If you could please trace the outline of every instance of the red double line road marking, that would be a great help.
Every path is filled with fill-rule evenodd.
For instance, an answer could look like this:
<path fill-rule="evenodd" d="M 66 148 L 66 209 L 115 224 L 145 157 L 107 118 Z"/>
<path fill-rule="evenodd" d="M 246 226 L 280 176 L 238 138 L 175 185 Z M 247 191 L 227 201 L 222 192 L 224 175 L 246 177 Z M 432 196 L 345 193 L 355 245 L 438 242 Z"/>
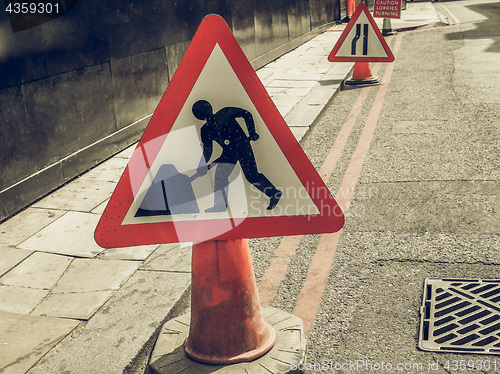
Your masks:
<path fill-rule="evenodd" d="M 261 304 L 265 306 L 270 305 L 271 301 L 275 294 L 280 282 L 283 280 L 291 258 L 294 255 L 302 237 L 302 234 L 297 236 L 288 236 L 284 237 L 275 252 L 269 266 L 262 277 L 259 286 L 259 295 Z M 353 127 L 363 107 L 363 105 L 372 87 L 364 87 L 361 91 L 351 111 L 341 129 L 323 164 L 319 169 L 319 173 L 321 177 L 325 182 L 329 180 L 338 161 L 344 149 Z"/>
<path fill-rule="evenodd" d="M 290 236 L 284 237 L 276 250 L 269 266 L 262 277 L 259 286 L 260 303 L 265 306 L 270 305 L 271 301 L 275 294 L 280 282 L 283 280 L 291 258 L 294 255 L 302 237 L 302 234 L 297 236 Z M 354 125 L 372 88 L 368 86 L 361 89 L 361 91 L 347 118 L 337 136 L 324 162 L 319 170 L 319 174 L 326 183 L 331 176 L 336 165 L 341 156 Z"/>
<path fill-rule="evenodd" d="M 331 267 L 336 249 L 342 230 L 335 233 L 322 235 L 310 265 L 308 273 L 295 307 L 294 314 L 303 319 L 305 330 L 308 330 L 314 320 L 322 298 L 324 289 Z M 394 63 L 387 66 L 373 103 L 362 133 L 340 186 L 336 199 L 345 214 L 347 211 L 356 185 L 377 124 L 394 67 Z M 277 249 L 269 267 L 262 277 L 259 288 L 261 305 L 269 305 L 277 290 L 279 283 L 283 280 L 291 258 L 295 253 L 302 236 L 292 236 L 283 238 Z M 346 121 L 342 127 L 336 139 L 319 172 L 325 183 L 329 179 L 345 147 L 347 140 L 369 94 L 371 87 L 365 87 L 361 91 Z M 393 52 L 396 56 L 401 44 L 402 36 L 397 36 Z"/>

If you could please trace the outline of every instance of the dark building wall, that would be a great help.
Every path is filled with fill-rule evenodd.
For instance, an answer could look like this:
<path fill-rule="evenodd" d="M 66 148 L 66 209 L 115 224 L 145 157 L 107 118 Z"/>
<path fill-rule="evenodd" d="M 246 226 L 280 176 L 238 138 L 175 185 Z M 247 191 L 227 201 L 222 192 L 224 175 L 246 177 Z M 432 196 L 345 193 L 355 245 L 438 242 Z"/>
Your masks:
<path fill-rule="evenodd" d="M 220 0 L 140 1 L 54 0 L 65 14 L 42 19 L 0 12 L 0 221 L 137 140 L 155 109 L 201 20 L 206 14 L 217 13 L 224 17 L 253 65 L 257 68 L 304 42 L 327 25 L 344 17 L 345 0 Z"/>

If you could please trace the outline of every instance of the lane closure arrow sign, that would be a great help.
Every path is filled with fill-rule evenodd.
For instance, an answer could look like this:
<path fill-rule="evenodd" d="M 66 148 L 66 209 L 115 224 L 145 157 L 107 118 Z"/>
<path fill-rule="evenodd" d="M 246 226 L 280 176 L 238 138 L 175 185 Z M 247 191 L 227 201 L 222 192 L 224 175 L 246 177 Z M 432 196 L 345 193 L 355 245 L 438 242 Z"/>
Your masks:
<path fill-rule="evenodd" d="M 394 61 L 394 56 L 374 20 L 365 4 L 361 2 L 328 57 L 329 62 L 341 61 L 339 62 L 390 62 Z"/>

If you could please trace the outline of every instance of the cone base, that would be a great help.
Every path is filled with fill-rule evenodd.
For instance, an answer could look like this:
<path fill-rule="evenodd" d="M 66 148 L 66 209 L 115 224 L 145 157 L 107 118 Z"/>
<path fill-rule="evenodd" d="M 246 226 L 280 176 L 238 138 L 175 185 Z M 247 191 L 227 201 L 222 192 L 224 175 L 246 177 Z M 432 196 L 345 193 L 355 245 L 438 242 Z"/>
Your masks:
<path fill-rule="evenodd" d="M 348 85 L 366 85 L 379 83 L 379 78 L 375 76 L 371 76 L 363 79 L 354 79 L 352 78 L 345 81 L 344 83 Z"/>
<path fill-rule="evenodd" d="M 391 29 L 388 30 L 382 30 L 381 32 L 383 36 L 388 36 L 398 34 Z"/>
<path fill-rule="evenodd" d="M 265 323 L 265 327 L 262 335 L 264 338 L 259 347 L 247 352 L 232 356 L 220 356 L 214 357 L 201 352 L 199 352 L 192 348 L 189 343 L 189 335 L 184 342 L 184 349 L 187 356 L 192 359 L 199 362 L 209 364 L 231 364 L 243 362 L 250 362 L 264 355 L 271 350 L 275 343 L 276 339 L 276 333 L 272 327 L 269 324 Z"/>
<path fill-rule="evenodd" d="M 231 372 L 245 372 L 249 374 L 258 374 L 264 371 L 277 374 L 303 373 L 301 369 L 292 369 L 290 363 L 295 362 L 295 367 L 300 368 L 305 366 L 305 358 L 307 347 L 302 319 L 284 311 L 270 307 L 264 307 L 261 312 L 265 320 L 276 332 L 276 341 L 274 345 L 266 354 L 249 362 L 235 363 L 231 365 Z M 193 360 L 186 354 L 183 343 L 188 336 L 191 317 L 189 313 L 173 319 L 164 324 L 159 334 L 149 361 L 148 369 L 151 374 L 195 374 L 209 372 L 215 374 L 228 372 L 227 365 L 218 365 L 203 363 Z"/>

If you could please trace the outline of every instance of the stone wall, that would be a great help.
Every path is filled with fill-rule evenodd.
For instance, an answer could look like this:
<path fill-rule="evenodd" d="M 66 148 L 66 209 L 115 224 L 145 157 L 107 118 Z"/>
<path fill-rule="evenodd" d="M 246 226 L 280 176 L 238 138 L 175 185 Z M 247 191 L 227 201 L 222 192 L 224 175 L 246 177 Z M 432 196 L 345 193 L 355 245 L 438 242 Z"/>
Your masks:
<path fill-rule="evenodd" d="M 29 15 L 0 13 L 0 221 L 138 140 L 165 90 L 202 18 L 207 14 L 216 13 L 224 17 L 255 68 L 262 66 L 306 41 L 345 16 L 345 0 L 219 0 L 141 1 L 53 0 L 61 6 L 59 15 L 42 19 Z"/>

